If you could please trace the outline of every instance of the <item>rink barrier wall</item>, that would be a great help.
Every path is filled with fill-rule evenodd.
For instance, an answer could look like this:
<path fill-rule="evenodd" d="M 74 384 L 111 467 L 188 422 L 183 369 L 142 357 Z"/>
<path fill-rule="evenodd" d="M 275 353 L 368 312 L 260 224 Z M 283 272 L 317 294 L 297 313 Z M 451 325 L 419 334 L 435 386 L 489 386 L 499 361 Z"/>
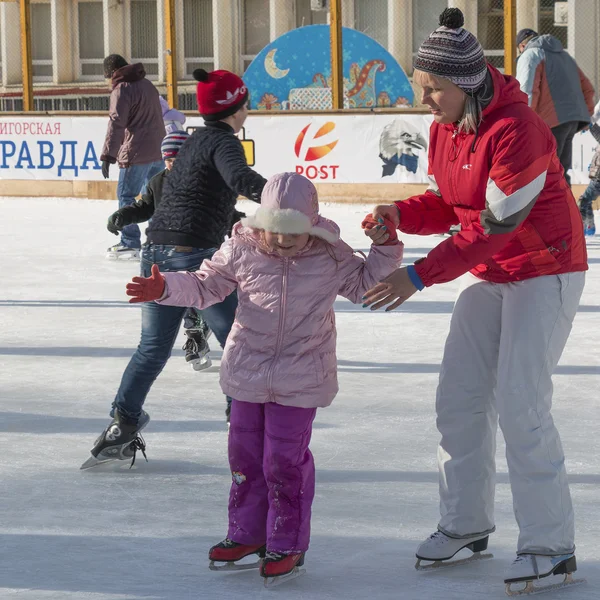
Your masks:
<path fill-rule="evenodd" d="M 240 137 L 249 164 L 266 177 L 282 171 L 293 171 L 304 174 L 316 184 L 322 201 L 354 203 L 388 202 L 420 193 L 427 187 L 427 146 L 431 115 L 422 109 L 386 109 L 356 110 L 251 112 Z M 9 113 L 0 118 L 0 196 L 68 197 L 115 200 L 119 169 L 112 166 L 109 180 L 102 179 L 100 159 L 108 118 L 105 112 L 66 113 L 62 112 Z M 576 196 L 580 195 L 588 182 L 587 171 L 596 144 L 589 132 L 575 137 L 572 179 Z M 204 124 L 197 113 L 187 112 L 186 129 L 191 132 Z"/>
<path fill-rule="evenodd" d="M 53 197 L 76 198 L 95 200 L 116 200 L 117 183 L 113 182 L 59 181 L 38 181 L 0 180 L 0 197 Z M 320 202 L 329 202 L 353 204 L 388 203 L 422 193 L 428 188 L 426 184 L 338 184 L 316 183 Z M 577 198 L 585 191 L 586 185 L 572 185 L 573 194 Z M 600 210 L 600 199 L 594 203 L 595 210 Z"/>

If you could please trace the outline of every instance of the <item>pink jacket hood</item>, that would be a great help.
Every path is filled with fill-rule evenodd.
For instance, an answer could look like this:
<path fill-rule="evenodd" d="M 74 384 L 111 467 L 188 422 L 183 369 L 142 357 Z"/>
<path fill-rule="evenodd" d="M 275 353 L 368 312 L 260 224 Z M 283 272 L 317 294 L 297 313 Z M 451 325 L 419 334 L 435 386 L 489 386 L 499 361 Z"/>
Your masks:
<path fill-rule="evenodd" d="M 320 238 L 331 244 L 336 244 L 339 239 L 339 229 L 333 222 L 319 215 L 319 207 L 317 191 L 313 183 L 304 176 L 291 172 L 287 172 L 274 175 L 268 180 L 261 194 L 261 205 L 257 210 L 255 214 L 242 220 L 244 226 L 276 233 L 299 234 L 308 233 L 313 236 Z"/>

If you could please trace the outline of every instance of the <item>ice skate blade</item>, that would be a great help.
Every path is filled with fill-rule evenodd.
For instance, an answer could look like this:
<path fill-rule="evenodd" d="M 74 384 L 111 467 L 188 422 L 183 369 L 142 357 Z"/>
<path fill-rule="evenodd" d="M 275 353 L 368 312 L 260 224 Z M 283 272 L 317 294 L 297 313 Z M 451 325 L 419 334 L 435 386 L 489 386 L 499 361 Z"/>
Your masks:
<path fill-rule="evenodd" d="M 426 559 L 418 559 L 415 565 L 415 569 L 419 571 L 428 571 L 436 569 L 465 565 L 469 563 L 493 558 L 493 554 L 482 554 L 476 551 L 473 555 L 467 558 L 454 561 L 450 560 L 427 561 L 431 563 L 421 567 L 421 562 Z"/>
<path fill-rule="evenodd" d="M 520 582 L 511 582 L 504 584 L 506 585 L 505 589 L 507 596 L 511 597 L 524 596 L 547 593 L 564 588 L 583 584 L 588 582 L 584 579 L 573 579 L 572 573 L 570 573 L 565 575 L 564 580 L 560 583 L 543 586 L 535 586 L 532 580 Z M 518 590 L 512 590 L 511 586 L 517 585 L 525 583 L 525 588 Z"/>
<path fill-rule="evenodd" d="M 92 455 L 80 466 L 80 470 L 86 470 L 99 465 L 111 462 L 118 460 L 117 458 L 108 458 L 101 460 L 97 458 Z"/>
<path fill-rule="evenodd" d="M 286 574 L 272 577 L 265 577 L 264 584 L 265 588 L 270 589 L 277 587 L 283 584 L 299 577 L 306 573 L 306 569 L 297 567 L 295 567 L 291 572 Z"/>
<path fill-rule="evenodd" d="M 203 371 L 210 368 L 212 366 L 212 362 L 210 358 L 205 358 L 194 361 L 191 361 L 191 364 L 194 371 L 198 372 Z"/>
<path fill-rule="evenodd" d="M 209 569 L 213 571 L 238 571 L 256 569 L 260 568 L 261 561 L 259 560 L 253 563 L 243 564 L 238 564 L 234 562 L 219 563 L 219 561 L 210 561 L 209 565 Z M 217 562 L 218 564 L 214 564 Z"/>
<path fill-rule="evenodd" d="M 110 252 L 106 254 L 106 260 L 117 261 L 125 261 L 138 260 L 139 262 L 140 257 L 139 252 L 133 253 L 122 253 Z"/>

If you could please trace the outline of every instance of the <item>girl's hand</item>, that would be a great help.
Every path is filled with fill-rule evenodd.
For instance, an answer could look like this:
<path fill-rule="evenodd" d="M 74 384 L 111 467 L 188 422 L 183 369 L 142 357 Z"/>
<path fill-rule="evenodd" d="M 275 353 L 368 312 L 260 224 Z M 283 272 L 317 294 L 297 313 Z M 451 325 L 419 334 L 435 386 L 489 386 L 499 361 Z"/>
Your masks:
<path fill-rule="evenodd" d="M 365 233 L 371 240 L 374 245 L 389 245 L 397 243 L 397 231 L 392 222 L 388 219 L 381 218 L 377 219 L 373 218 L 372 214 L 368 214 L 362 222 L 362 228 L 364 229 Z"/>
<path fill-rule="evenodd" d="M 418 291 L 410 279 L 406 268 L 404 267 L 396 270 L 382 281 L 368 291 L 363 297 L 363 307 L 371 306 L 371 310 L 376 310 L 388 304 L 386 312 L 393 310 L 399 306 Z"/>
<path fill-rule="evenodd" d="M 148 302 L 160 299 L 163 294 L 165 286 L 165 279 L 160 273 L 158 265 L 152 264 L 151 275 L 149 278 L 141 277 L 133 277 L 132 282 L 128 283 L 126 287 L 126 294 L 133 297 L 128 302 L 133 303 Z"/>

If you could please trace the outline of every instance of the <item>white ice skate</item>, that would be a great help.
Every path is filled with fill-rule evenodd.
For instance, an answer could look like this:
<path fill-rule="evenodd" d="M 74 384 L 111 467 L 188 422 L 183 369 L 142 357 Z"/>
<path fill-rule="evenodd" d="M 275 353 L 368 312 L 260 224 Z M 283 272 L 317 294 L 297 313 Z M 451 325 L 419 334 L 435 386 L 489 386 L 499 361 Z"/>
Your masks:
<path fill-rule="evenodd" d="M 575 554 L 568 554 L 556 556 L 550 556 L 526 554 L 517 556 L 505 573 L 506 594 L 511 597 L 543 593 L 570 586 L 585 583 L 584 579 L 575 580 L 571 574 L 577 570 Z M 547 585 L 534 585 L 534 581 L 545 578 L 552 575 L 564 575 L 564 579 L 560 582 Z"/>
<path fill-rule="evenodd" d="M 481 554 L 481 552 L 487 549 L 489 536 L 488 534 L 464 538 L 451 538 L 440 531 L 436 531 L 426 540 L 419 547 L 416 554 L 417 560 L 415 568 L 420 571 L 443 567 L 447 567 L 461 565 L 480 560 L 493 558 L 493 554 Z M 450 560 L 463 548 L 467 548 L 473 552 L 472 556 L 467 558 L 453 561 Z M 421 561 L 427 561 L 432 564 L 421 565 Z"/>

